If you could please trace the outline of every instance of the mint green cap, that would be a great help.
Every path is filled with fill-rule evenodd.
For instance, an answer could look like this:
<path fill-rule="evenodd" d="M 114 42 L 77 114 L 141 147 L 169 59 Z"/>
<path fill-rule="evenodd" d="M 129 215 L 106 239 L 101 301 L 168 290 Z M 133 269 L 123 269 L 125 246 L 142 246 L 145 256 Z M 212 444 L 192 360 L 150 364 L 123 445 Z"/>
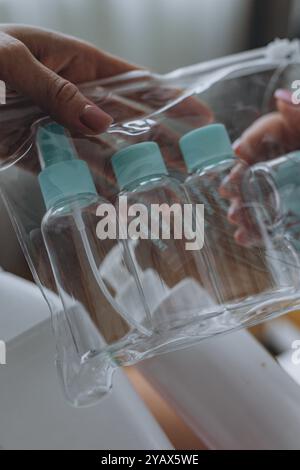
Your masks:
<path fill-rule="evenodd" d="M 55 123 L 51 123 L 39 128 L 37 134 L 37 145 L 42 163 L 45 167 L 39 175 L 39 182 L 47 210 L 59 202 L 65 199 L 83 194 L 88 194 L 97 195 L 97 193 L 93 179 L 88 166 L 84 161 L 78 159 L 75 149 L 72 144 L 63 127 Z"/>
<path fill-rule="evenodd" d="M 234 158 L 234 155 L 230 139 L 227 131 L 224 125 L 220 124 L 213 124 L 194 130 L 186 134 L 180 139 L 179 143 L 183 156 L 185 162 L 189 172 L 207 167 L 216 165 L 226 160 L 230 160 Z"/>
<path fill-rule="evenodd" d="M 112 166 L 120 189 L 124 189 L 133 183 L 139 180 L 153 176 L 160 175 L 168 175 L 168 171 L 165 165 L 159 146 L 153 142 L 144 142 L 142 143 L 136 144 L 123 149 L 115 154 L 112 159 Z"/>

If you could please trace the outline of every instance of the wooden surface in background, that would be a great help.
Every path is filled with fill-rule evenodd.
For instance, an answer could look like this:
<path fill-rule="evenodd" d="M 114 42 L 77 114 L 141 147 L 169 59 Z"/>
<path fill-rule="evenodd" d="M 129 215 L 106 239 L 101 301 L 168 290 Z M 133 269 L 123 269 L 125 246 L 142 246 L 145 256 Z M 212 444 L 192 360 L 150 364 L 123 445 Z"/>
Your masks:
<path fill-rule="evenodd" d="M 173 445 L 176 450 L 206 450 L 205 446 L 170 405 L 161 397 L 141 374 L 133 367 L 125 367 L 124 370 L 132 384 L 147 406 Z"/>

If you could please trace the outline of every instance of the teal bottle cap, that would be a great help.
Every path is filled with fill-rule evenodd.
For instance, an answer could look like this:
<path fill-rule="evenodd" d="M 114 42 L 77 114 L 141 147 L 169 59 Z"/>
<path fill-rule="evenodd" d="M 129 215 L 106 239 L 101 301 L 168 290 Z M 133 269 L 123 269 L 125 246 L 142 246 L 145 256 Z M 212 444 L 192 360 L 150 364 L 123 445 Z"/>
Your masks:
<path fill-rule="evenodd" d="M 121 150 L 114 155 L 112 159 L 112 166 L 119 186 L 121 190 L 126 188 L 133 183 L 143 179 L 158 175 L 168 175 L 168 171 L 166 167 L 158 145 L 153 142 L 144 142 L 130 146 Z"/>
<path fill-rule="evenodd" d="M 230 160 L 234 158 L 234 155 L 230 139 L 227 131 L 224 125 L 220 124 L 213 124 L 192 131 L 186 134 L 181 138 L 179 143 L 187 168 L 190 173 L 196 170 L 203 169 L 206 167 L 216 165 L 226 160 Z"/>
<path fill-rule="evenodd" d="M 84 194 L 88 194 L 97 195 L 97 193 L 93 179 L 87 164 L 83 161 L 78 159 L 74 148 L 63 127 L 55 123 L 52 123 L 38 129 L 37 135 L 37 145 L 42 163 L 45 167 L 39 176 L 39 182 L 47 210 L 62 200 Z"/>
<path fill-rule="evenodd" d="M 54 122 L 53 122 L 39 128 L 37 132 L 37 145 L 42 166 L 46 167 L 63 161 L 70 160 L 77 158 L 75 149 L 71 143 L 70 138 L 66 134 L 64 128 L 60 125 Z"/>

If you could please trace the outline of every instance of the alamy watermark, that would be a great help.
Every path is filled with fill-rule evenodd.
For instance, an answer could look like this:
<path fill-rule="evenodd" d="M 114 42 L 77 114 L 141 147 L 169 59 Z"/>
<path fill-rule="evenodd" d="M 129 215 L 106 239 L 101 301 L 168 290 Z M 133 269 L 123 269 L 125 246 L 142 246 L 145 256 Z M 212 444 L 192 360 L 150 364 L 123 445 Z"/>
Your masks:
<path fill-rule="evenodd" d="M 6 346 L 5 342 L 0 340 L 0 366 L 2 365 L 6 365 Z"/>
<path fill-rule="evenodd" d="M 97 225 L 96 231 L 97 237 L 101 240 L 109 239 L 114 240 L 118 239 L 123 240 L 129 239 L 134 240 L 144 239 L 157 240 L 184 240 L 185 244 L 185 249 L 189 251 L 202 249 L 204 244 L 204 204 L 175 204 L 170 205 L 166 203 L 158 204 L 150 204 L 136 203 L 128 205 L 127 196 L 119 196 L 118 213 L 114 205 L 107 203 L 101 204 L 97 209 L 96 215 L 101 218 Z"/>
<path fill-rule="evenodd" d="M 299 105 L 300 103 L 300 80 L 296 80 L 292 82 L 291 88 L 294 90 L 292 94 L 292 103 L 295 105 Z"/>
<path fill-rule="evenodd" d="M 4 82 L 0 80 L 0 105 L 6 104 L 6 86 L 5 82 Z"/>
<path fill-rule="evenodd" d="M 294 351 L 292 355 L 292 362 L 295 366 L 299 366 L 300 364 L 300 340 L 297 340 L 292 343 L 292 348 Z"/>

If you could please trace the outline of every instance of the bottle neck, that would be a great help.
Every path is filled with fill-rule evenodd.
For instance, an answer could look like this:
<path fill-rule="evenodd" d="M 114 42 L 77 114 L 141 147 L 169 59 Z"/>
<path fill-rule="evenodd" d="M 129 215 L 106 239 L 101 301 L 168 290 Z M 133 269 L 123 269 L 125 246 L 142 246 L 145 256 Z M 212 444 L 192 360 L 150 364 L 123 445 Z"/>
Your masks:
<path fill-rule="evenodd" d="M 156 175 L 152 175 L 147 177 L 143 177 L 133 181 L 126 185 L 127 186 L 122 189 L 122 192 L 133 192 L 147 190 L 148 186 L 153 186 L 160 183 L 160 182 L 166 178 L 166 174 L 158 174 Z"/>
<path fill-rule="evenodd" d="M 76 208 L 84 209 L 86 207 L 100 200 L 99 196 L 92 193 L 81 193 L 71 196 L 63 196 L 52 205 L 48 210 L 54 211 L 61 210 L 71 212 Z M 104 199 L 103 202 L 107 202 Z"/>
<path fill-rule="evenodd" d="M 220 172 L 225 171 L 231 168 L 234 164 L 234 158 L 223 158 L 225 159 L 217 162 L 199 162 L 199 163 L 191 172 L 191 174 L 196 174 L 200 175 L 216 171 Z"/>

